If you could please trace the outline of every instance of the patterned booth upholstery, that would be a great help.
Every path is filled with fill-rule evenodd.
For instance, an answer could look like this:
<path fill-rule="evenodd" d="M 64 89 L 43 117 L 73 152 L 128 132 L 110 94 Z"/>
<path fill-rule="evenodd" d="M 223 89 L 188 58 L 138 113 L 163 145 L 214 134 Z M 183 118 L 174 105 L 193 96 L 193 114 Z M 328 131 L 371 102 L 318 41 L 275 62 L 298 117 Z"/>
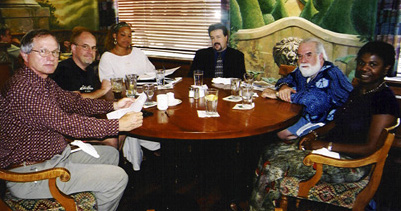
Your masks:
<path fill-rule="evenodd" d="M 46 199 L 23 199 L 17 198 L 11 195 L 10 191 L 7 191 L 3 200 L 12 210 L 24 211 L 39 210 L 63 211 L 66 209 L 58 202 L 54 198 Z M 96 199 L 93 193 L 89 192 L 83 192 L 70 195 L 74 200 L 74 201 L 77 206 L 77 211 L 92 211 L 97 210 L 97 206 Z"/>

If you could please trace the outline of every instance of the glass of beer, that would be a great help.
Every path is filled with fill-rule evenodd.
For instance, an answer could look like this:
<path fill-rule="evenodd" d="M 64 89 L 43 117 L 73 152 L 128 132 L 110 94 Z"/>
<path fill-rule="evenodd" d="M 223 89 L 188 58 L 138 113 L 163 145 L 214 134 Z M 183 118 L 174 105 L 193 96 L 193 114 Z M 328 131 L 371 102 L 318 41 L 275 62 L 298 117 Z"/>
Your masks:
<path fill-rule="evenodd" d="M 120 99 L 122 98 L 123 84 L 123 78 L 111 78 L 110 81 L 111 81 L 112 91 L 114 95 L 115 100 L 116 99 Z"/>

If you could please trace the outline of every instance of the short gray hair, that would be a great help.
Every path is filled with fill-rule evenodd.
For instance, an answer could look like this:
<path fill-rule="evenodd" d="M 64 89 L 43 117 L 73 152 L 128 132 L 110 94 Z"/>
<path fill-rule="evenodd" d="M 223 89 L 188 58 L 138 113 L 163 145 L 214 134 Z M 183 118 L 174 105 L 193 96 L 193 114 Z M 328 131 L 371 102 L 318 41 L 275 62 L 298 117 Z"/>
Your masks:
<path fill-rule="evenodd" d="M 29 54 L 32 50 L 34 46 L 33 42 L 34 38 L 44 36 L 52 36 L 58 44 L 57 38 L 48 30 L 46 29 L 35 29 L 37 30 L 32 30 L 25 34 L 21 40 L 21 52 L 26 53 L 24 54 Z M 60 45 L 58 48 L 60 49 Z"/>
<path fill-rule="evenodd" d="M 322 42 L 316 38 L 312 37 L 313 38 L 309 38 L 303 39 L 299 45 L 303 44 L 304 43 L 315 43 L 316 47 L 316 49 L 315 49 L 317 54 L 318 54 L 322 53 L 323 57 L 323 58 L 326 62 L 328 59 L 327 55 Z"/>

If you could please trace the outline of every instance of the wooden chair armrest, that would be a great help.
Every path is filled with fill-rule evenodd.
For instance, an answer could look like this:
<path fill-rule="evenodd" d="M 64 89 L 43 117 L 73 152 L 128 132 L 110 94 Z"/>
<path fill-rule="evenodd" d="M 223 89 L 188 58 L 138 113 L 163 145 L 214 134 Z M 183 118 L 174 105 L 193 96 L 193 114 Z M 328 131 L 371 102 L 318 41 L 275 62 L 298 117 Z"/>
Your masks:
<path fill-rule="evenodd" d="M 370 156 L 359 159 L 351 159 L 343 160 L 324 156 L 316 154 L 309 154 L 304 158 L 303 162 L 306 166 L 310 166 L 316 163 L 333 166 L 337 167 L 350 168 L 355 168 L 364 166 L 377 162 L 377 156 L 375 156 L 376 152 Z"/>
<path fill-rule="evenodd" d="M 35 181 L 49 179 L 49 188 L 52 195 L 54 199 L 55 199 L 64 207 L 66 211 L 73 211 L 77 210 L 75 202 L 70 196 L 66 195 L 59 190 L 56 184 L 56 179 L 59 177 L 62 182 L 66 182 L 70 180 L 70 172 L 64 168 L 57 167 L 55 168 L 49 169 L 36 172 L 28 173 L 18 173 L 0 169 L 0 179 L 13 182 L 31 182 Z"/>
<path fill-rule="evenodd" d="M 70 173 L 67 169 L 63 168 L 56 167 L 56 168 L 49 169 L 36 172 L 28 173 L 18 173 L 9 171 L 2 169 L 0 169 L 0 179 L 13 182 L 31 182 L 35 181 L 48 179 L 60 177 L 61 181 L 65 182 L 69 181 L 70 177 Z"/>

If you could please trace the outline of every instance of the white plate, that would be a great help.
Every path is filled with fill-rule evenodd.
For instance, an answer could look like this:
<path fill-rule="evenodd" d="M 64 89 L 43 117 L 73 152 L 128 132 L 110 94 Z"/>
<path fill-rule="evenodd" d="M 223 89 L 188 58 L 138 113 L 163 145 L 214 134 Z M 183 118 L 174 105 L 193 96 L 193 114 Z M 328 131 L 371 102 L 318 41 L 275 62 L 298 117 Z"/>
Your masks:
<path fill-rule="evenodd" d="M 182 100 L 178 99 L 175 99 L 175 101 L 171 103 L 169 102 L 168 106 L 174 106 L 178 105 L 182 103 Z"/>

